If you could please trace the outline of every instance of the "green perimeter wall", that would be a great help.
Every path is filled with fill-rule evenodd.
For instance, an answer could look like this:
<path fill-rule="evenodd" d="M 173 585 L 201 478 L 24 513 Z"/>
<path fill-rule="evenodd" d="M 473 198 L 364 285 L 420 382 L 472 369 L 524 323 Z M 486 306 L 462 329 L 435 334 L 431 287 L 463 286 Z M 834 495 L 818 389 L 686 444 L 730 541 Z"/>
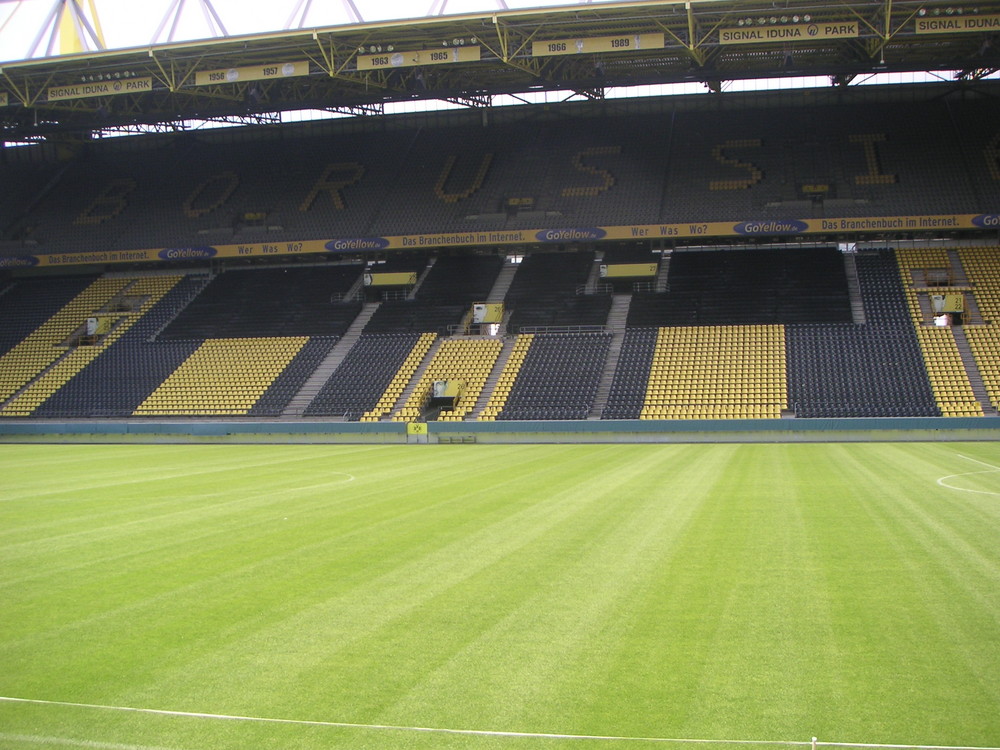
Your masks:
<path fill-rule="evenodd" d="M 282 443 L 419 443 L 442 444 L 469 443 L 574 443 L 797 442 L 942 441 L 1000 440 L 1000 418 L 984 417 L 936 418 L 897 418 L 649 421 L 643 420 L 448 422 L 428 422 L 426 435 L 408 435 L 405 422 L 352 423 L 336 422 L 226 421 L 188 420 L 166 421 L 13 421 L 0 423 L 0 442 L 162 443 L 179 442 Z"/>

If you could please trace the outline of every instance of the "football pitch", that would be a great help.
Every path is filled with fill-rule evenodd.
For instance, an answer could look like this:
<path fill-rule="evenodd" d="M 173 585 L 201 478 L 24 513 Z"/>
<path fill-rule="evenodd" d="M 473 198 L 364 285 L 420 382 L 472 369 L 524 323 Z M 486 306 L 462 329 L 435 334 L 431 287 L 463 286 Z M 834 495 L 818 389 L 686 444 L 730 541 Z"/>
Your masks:
<path fill-rule="evenodd" d="M 180 446 L 0 445 L 0 749 L 194 750 L 411 748 L 545 750 L 667 747 L 696 750 L 797 746 L 818 742 L 1000 747 L 1000 443 L 847 443 L 742 445 Z"/>

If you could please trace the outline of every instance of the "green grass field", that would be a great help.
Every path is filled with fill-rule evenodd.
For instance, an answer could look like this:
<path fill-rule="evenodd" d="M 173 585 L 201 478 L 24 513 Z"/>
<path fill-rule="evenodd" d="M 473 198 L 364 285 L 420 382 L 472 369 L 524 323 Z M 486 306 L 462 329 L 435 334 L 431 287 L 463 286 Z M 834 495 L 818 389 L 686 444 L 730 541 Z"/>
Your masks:
<path fill-rule="evenodd" d="M 997 747 L 1000 743 L 1000 444 L 996 443 L 936 444 L 475 446 L 0 446 L 0 747 L 189 750 L 336 748 L 554 749 L 658 747 L 657 739 L 828 741 Z"/>

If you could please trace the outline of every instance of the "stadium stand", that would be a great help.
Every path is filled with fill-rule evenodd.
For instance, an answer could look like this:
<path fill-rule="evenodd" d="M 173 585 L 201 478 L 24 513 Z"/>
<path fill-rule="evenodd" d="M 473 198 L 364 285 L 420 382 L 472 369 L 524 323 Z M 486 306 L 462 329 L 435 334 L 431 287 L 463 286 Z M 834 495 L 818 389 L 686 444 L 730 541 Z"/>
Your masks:
<path fill-rule="evenodd" d="M 343 265 L 265 268 L 231 271 L 217 275 L 208 285 L 158 337 L 162 340 L 178 340 L 296 335 L 301 336 L 342 336 L 361 309 L 360 301 L 342 301 L 349 290 L 359 282 L 361 273 L 360 265 Z"/>
<path fill-rule="evenodd" d="M 516 336 L 511 351 L 486 404 L 478 416 L 479 421 L 495 421 L 503 409 L 513 388 L 525 359 L 534 339 L 534 334 L 522 334 Z"/>
<path fill-rule="evenodd" d="M 309 338 L 250 408 L 246 415 L 253 417 L 276 417 L 283 414 L 291 399 L 295 396 L 312 373 L 329 353 L 338 339 L 331 337 L 314 337 Z"/>
<path fill-rule="evenodd" d="M 377 261 L 368 265 L 365 270 L 365 299 L 369 301 L 396 300 L 412 298 L 412 294 L 416 285 L 420 283 L 432 258 L 422 251 Z M 386 283 L 383 275 L 394 276 L 399 275 L 400 279 L 392 279 Z"/>
<path fill-rule="evenodd" d="M 424 280 L 416 291 L 415 298 L 424 301 L 431 301 L 441 304 L 460 304 L 468 306 L 475 302 L 485 301 L 503 264 L 503 258 L 499 255 L 458 255 L 439 257 Z"/>
<path fill-rule="evenodd" d="M 55 311 L 63 307 L 97 279 L 96 275 L 62 276 L 33 278 L 29 277 L 12 279 L 5 285 L 3 294 L 0 294 L 0 314 L 4 322 L 0 329 L 0 354 L 6 354 L 51 317 Z M 0 376 L 9 376 L 9 371 L 5 368 L 0 371 Z"/>
<path fill-rule="evenodd" d="M 459 327 L 471 312 L 471 303 L 485 300 L 503 263 L 503 257 L 472 255 L 468 256 L 442 256 L 429 267 L 410 299 L 390 299 L 382 302 L 364 329 L 366 334 L 385 333 L 426 332 L 433 331 L 445 336 Z M 397 272 L 405 269 L 397 264 L 379 265 L 380 272 Z"/>
<path fill-rule="evenodd" d="M 649 379 L 649 375 L 655 353 L 659 329 L 648 327 L 642 328 L 630 328 L 625 331 L 620 355 L 608 400 L 601 416 L 605 419 L 638 419 L 645 402 Z"/>
<path fill-rule="evenodd" d="M 647 247 L 612 247 L 603 252 L 600 262 L 602 268 L 613 268 L 617 266 L 647 266 L 659 270 L 661 255 L 652 251 Z M 636 287 L 637 283 L 650 287 L 656 273 L 649 276 L 640 277 L 632 276 L 615 277 L 611 276 L 600 278 L 599 284 L 614 293 L 629 294 L 644 287 Z"/>
<path fill-rule="evenodd" d="M 784 332 L 782 326 L 700 326 L 696 327 L 669 327 L 659 329 L 640 419 L 693 419 L 716 418 L 755 419 L 778 418 L 786 407 L 786 372 L 784 352 Z"/>
<path fill-rule="evenodd" d="M 538 253 L 524 257 L 504 298 L 506 308 L 512 311 L 508 326 L 509 332 L 518 332 L 525 328 L 591 325 L 604 326 L 611 303 L 610 297 L 577 295 L 577 290 L 585 285 L 594 268 L 594 254 L 591 250 L 561 253 Z"/>
<path fill-rule="evenodd" d="M 967 285 L 956 285 L 954 270 L 947 249 L 943 248 L 901 249 L 896 253 L 912 322 L 915 328 L 936 403 L 943 416 L 983 416 L 983 409 L 975 394 L 952 327 L 934 325 L 933 308 L 929 301 L 931 296 L 959 292 L 964 293 L 972 289 Z"/>
<path fill-rule="evenodd" d="M 437 128 L 414 121 L 380 131 L 342 133 L 332 124 L 236 137 L 179 134 L 89 143 L 61 160 L 33 163 L 12 152 L 1 166 L 8 198 L 1 209 L 0 257 L 32 253 L 203 247 L 244 242 L 290 243 L 348 237 L 377 239 L 402 234 L 538 229 L 537 241 L 506 248 L 486 242 L 450 247 L 303 255 L 272 266 L 237 258 L 78 277 L 7 269 L 0 288 L 0 417 L 279 416 L 298 393 L 304 417 L 369 421 L 571 419 L 648 419 L 995 415 L 1000 398 L 1000 261 L 995 247 L 948 246 L 946 238 L 902 249 L 869 245 L 845 254 L 833 243 L 729 242 L 729 246 L 577 241 L 587 227 L 674 222 L 771 221 L 826 217 L 885 217 L 887 226 L 908 216 L 989 213 L 1000 203 L 1000 103 L 972 95 L 920 101 L 750 106 L 733 113 L 699 105 L 614 116 L 605 111 L 485 123 L 456 117 Z M 508 315 L 494 338 L 468 337 L 471 306 L 494 295 Z M 600 279 L 601 264 L 648 263 L 660 272 L 644 282 Z M 933 298 L 960 293 L 966 306 L 951 326 L 933 326 Z M 441 412 L 428 404 L 434 380 L 460 381 L 463 396 Z M 413 272 L 407 283 L 365 285 L 366 274 Z M 317 371 L 353 323 L 358 342 Z M 85 341 L 86 318 L 99 318 L 108 329 Z M 606 367 L 611 390 L 596 390 Z M 302 387 L 315 371 L 317 392 Z"/>
<path fill-rule="evenodd" d="M 5 180 L 20 180 L 26 191 L 9 203 L 1 240 L 17 245 L 29 234 L 37 252 L 212 246 L 217 243 L 274 242 L 276 251 L 306 240 L 403 234 L 691 222 L 992 212 L 998 196 L 995 122 L 1000 105 L 984 97 L 942 98 L 937 101 L 827 104 L 814 106 L 747 105 L 734 116 L 694 108 L 618 116 L 587 114 L 541 121 L 501 122 L 486 128 L 462 123 L 389 132 L 341 133 L 332 126 L 260 132 L 252 142 L 253 158 L 246 158 L 248 144 L 217 135 L 188 133 L 88 145 L 64 163 L 26 165 L 13 154 L 3 166 Z"/>
<path fill-rule="evenodd" d="M 452 327 L 459 327 L 468 307 L 464 304 L 455 304 L 447 305 L 417 300 L 389 300 L 381 303 L 374 313 L 364 329 L 364 334 L 417 333 L 432 331 L 448 336 Z"/>
<path fill-rule="evenodd" d="M 360 421 L 378 421 L 381 417 L 390 413 L 401 399 L 409 383 L 433 345 L 438 341 L 435 333 L 422 333 L 416 340 L 375 405 L 363 414 Z"/>
<path fill-rule="evenodd" d="M 1000 405 L 1000 258 L 994 248 L 979 247 L 959 249 L 961 261 L 974 285 L 974 298 L 982 314 L 983 324 L 966 328 L 970 350 L 974 357 L 984 385 L 983 396 L 994 412 Z"/>
<path fill-rule="evenodd" d="M 496 420 L 541 419 L 586 419 L 591 408 L 611 338 L 610 334 L 596 333 L 578 334 L 553 334 L 535 335 L 532 340 L 504 404 L 496 416 Z"/>
<path fill-rule="evenodd" d="M 593 327 L 604 327 L 612 304 L 611 295 L 580 295 L 565 297 L 544 293 L 529 300 L 524 299 L 514 307 L 508 327 L 513 331 L 543 331 L 547 329 L 572 328 L 580 326 Z"/>
<path fill-rule="evenodd" d="M 418 340 L 420 334 L 406 333 L 364 335 L 356 342 L 338 368 L 322 387 L 305 411 L 305 416 L 336 416 L 355 421 L 374 408 Z"/>
<path fill-rule="evenodd" d="M 628 318 L 628 327 L 687 325 L 748 325 L 805 322 L 849 322 L 851 318 L 848 293 L 842 256 L 835 248 L 756 250 L 673 253 L 671 261 L 668 293 L 646 293 L 634 295 Z"/>
<path fill-rule="evenodd" d="M 445 421 L 460 421 L 472 411 L 502 348 L 502 342 L 495 338 L 475 338 L 471 339 L 445 339 L 432 357 L 425 371 L 402 407 L 393 414 L 393 421 L 416 421 L 423 418 L 435 418 L 433 413 L 428 413 L 428 405 L 431 397 L 435 381 L 455 381 L 461 384 L 461 393 L 451 406 L 440 409 L 436 418 Z"/>
<path fill-rule="evenodd" d="M 800 417 L 891 416 L 941 416 L 932 391 L 910 315 L 893 250 L 885 249 L 859 255 L 857 259 L 866 319 L 866 325 L 842 324 L 792 324 L 785 327 L 787 347 L 789 407 Z"/>
<path fill-rule="evenodd" d="M 126 331 L 139 316 L 177 281 L 177 277 L 157 277 L 142 279 L 122 277 L 103 277 L 95 280 L 0 358 L 0 372 L 4 372 L 0 400 L 4 402 L 0 414 L 15 416 L 27 416 L 84 368 Z M 138 304 L 136 309 L 120 312 L 114 302 L 127 289 L 133 292 Z M 99 319 L 106 325 L 103 331 L 98 327 Z M 91 333 L 88 321 L 93 321 L 95 330 Z"/>
<path fill-rule="evenodd" d="M 697 270 L 713 256 L 739 257 L 738 265 L 758 256 L 761 267 L 725 278 L 750 279 L 759 287 L 771 278 L 802 278 L 802 257 L 813 258 L 817 275 L 835 279 L 834 293 L 800 294 L 800 308 L 784 299 L 788 318 L 813 323 L 747 324 L 743 304 L 720 308 L 705 289 L 695 302 L 718 317 L 725 308 L 730 316 L 723 325 L 626 327 L 611 391 L 600 415 L 605 419 L 773 417 L 979 415 L 995 408 L 998 383 L 995 330 L 1000 284 L 992 250 L 968 248 L 959 253 L 970 280 L 949 286 L 926 286 L 927 279 L 954 278 L 952 253 L 946 250 L 865 252 L 856 257 L 866 323 L 814 322 L 847 315 L 839 252 L 743 251 L 739 253 L 674 253 L 672 283 L 712 286 L 711 275 L 686 272 L 687 256 Z M 2 416 L 104 417 L 225 414 L 276 417 L 336 342 L 336 337 L 303 335 L 315 323 L 299 316 L 272 316 L 286 335 L 269 337 L 230 336 L 248 331 L 246 323 L 223 311 L 226 299 L 237 309 L 290 276 L 280 269 L 261 268 L 221 274 L 205 287 L 205 274 L 180 277 L 165 275 L 58 277 L 47 283 L 17 278 L 0 298 L 12 311 L 1 372 L 6 391 Z M 394 414 L 393 419 L 423 419 L 428 377 L 445 376 L 466 381 L 470 398 L 447 419 L 583 419 L 594 405 L 593 388 L 604 362 L 612 333 L 520 335 L 502 373 L 484 396 L 482 413 L 472 413 L 502 341 L 495 339 L 488 358 L 470 370 L 465 363 L 410 383 L 438 335 L 420 326 L 412 319 L 391 333 L 364 334 L 305 411 L 305 416 L 371 420 Z M 987 323 L 963 326 L 987 395 L 976 395 L 956 339 L 960 330 L 927 325 L 924 297 L 946 289 L 970 294 Z M 72 335 L 86 316 L 130 295 L 142 301 L 100 346 L 53 347 Z M 467 292 L 455 292 L 451 299 L 477 297 L 491 283 L 499 258 L 441 262 L 441 272 L 455 284 L 465 268 L 489 267 Z M 758 355 L 743 340 L 710 338 L 718 329 L 749 337 L 755 330 L 781 331 L 780 357 L 771 338 Z M 452 321 L 468 312 L 466 305 L 434 305 L 432 287 L 422 288 L 430 299 L 380 303 L 386 309 L 452 310 Z M 345 278 L 344 268 L 290 269 L 295 274 Z M 584 263 L 574 254 L 542 253 L 540 264 Z M 718 348 L 746 354 L 735 363 L 704 357 Z M 570 309 L 580 296 L 565 290 L 546 299 Z M 206 371 L 194 369 L 202 353 L 219 348 Z M 512 299 L 531 299 L 532 285 L 527 282 Z M 207 316 L 216 324 L 199 329 L 188 322 Z M 295 290 L 296 302 L 318 297 Z M 799 293 L 813 288 L 807 281 L 795 284 Z M 342 305 L 319 301 L 322 311 Z M 254 330 L 267 327 L 257 316 Z M 446 300 L 452 290 L 441 282 Z M 33 295 L 36 285 L 48 295 Z M 62 357 L 67 363 L 50 369 Z"/>
<path fill-rule="evenodd" d="M 34 411 L 34 416 L 50 418 L 79 418 L 83 417 L 120 418 L 128 417 L 197 347 L 200 342 L 188 341 L 154 342 L 153 337 L 204 284 L 203 277 L 189 275 L 180 280 L 112 345 Z"/>
<path fill-rule="evenodd" d="M 151 394 L 135 409 L 134 416 L 219 415 L 247 415 L 307 342 L 306 337 L 264 337 L 266 338 L 212 339 L 206 341 Z"/>
<path fill-rule="evenodd" d="M 935 400 L 942 416 L 983 416 L 982 404 L 977 400 L 956 343 L 953 332 L 950 328 L 918 327 L 917 334 Z"/>

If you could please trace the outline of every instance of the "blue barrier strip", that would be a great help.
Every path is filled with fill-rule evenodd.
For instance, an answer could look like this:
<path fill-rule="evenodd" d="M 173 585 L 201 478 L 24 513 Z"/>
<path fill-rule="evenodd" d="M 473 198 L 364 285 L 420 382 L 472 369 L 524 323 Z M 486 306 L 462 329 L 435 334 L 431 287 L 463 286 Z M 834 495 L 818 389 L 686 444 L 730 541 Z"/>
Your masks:
<path fill-rule="evenodd" d="M 1000 439 L 1000 417 L 836 418 L 761 420 L 621 420 L 428 422 L 429 436 L 509 434 L 530 435 L 547 434 L 572 434 L 605 435 L 611 440 L 615 434 L 637 434 L 642 435 L 700 433 L 769 433 L 775 435 L 814 432 L 849 431 L 940 431 L 973 430 Z M 0 420 L 0 436 L 93 435 L 235 436 L 252 434 L 338 436 L 379 436 L 406 439 L 406 424 L 399 422 L 266 422 L 248 421 L 244 422 L 199 420 L 166 422 L 125 420 L 71 421 Z"/>

